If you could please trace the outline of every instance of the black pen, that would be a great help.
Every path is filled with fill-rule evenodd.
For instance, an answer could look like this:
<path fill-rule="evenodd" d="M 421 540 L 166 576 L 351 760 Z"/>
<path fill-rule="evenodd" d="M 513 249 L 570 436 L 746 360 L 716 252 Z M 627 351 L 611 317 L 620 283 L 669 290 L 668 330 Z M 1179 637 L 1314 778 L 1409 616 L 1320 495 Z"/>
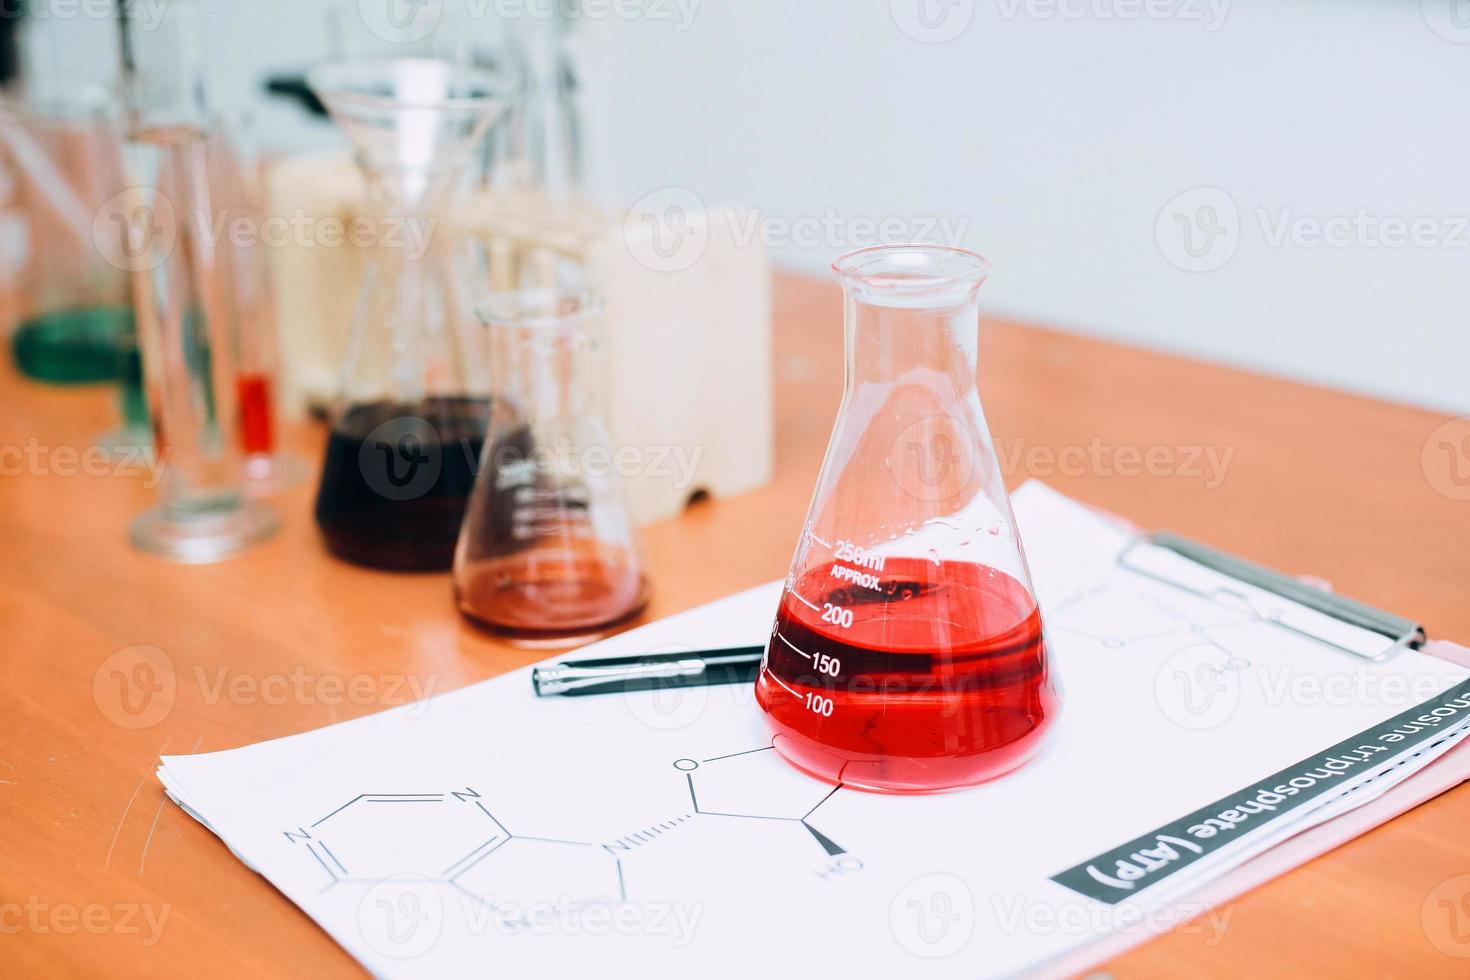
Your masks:
<path fill-rule="evenodd" d="M 647 654 L 617 657 L 580 659 L 532 669 L 532 685 L 537 696 L 561 695 L 570 696 L 615 692 L 754 682 L 764 653 L 764 645 L 721 649 Z"/>

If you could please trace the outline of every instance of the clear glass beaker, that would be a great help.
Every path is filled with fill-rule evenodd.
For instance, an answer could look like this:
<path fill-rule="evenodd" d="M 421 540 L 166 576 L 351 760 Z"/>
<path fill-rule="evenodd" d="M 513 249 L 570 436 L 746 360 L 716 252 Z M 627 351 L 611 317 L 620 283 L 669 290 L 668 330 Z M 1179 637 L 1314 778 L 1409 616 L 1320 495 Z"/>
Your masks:
<path fill-rule="evenodd" d="M 434 59 L 392 58 L 338 62 L 313 69 L 307 80 L 352 142 L 374 198 L 372 225 L 355 229 L 369 249 L 368 266 L 355 317 L 316 504 L 316 519 L 331 553 L 369 567 L 405 571 L 449 570 L 489 418 L 489 389 L 483 336 L 472 310 L 477 286 L 461 243 L 448 228 L 473 152 L 491 123 L 505 109 L 508 78 Z"/>
<path fill-rule="evenodd" d="M 480 309 L 489 334 L 494 379 L 491 424 L 474 492 L 456 550 L 454 574 L 456 602 L 467 618 L 523 639 L 585 638 L 636 614 L 647 602 L 648 594 L 635 534 L 620 488 L 617 461 L 597 401 L 600 367 L 597 356 L 602 307 L 596 296 L 554 288 L 497 295 Z"/>
<path fill-rule="evenodd" d="M 18 194 L 25 223 L 25 261 L 19 277 L 20 320 L 10 341 L 17 368 L 33 379 L 54 383 L 90 383 L 112 380 L 119 375 L 120 351 L 131 339 L 133 324 L 126 272 L 106 262 L 94 243 L 94 219 L 124 187 L 121 129 L 112 106 L 105 101 L 14 105 L 0 109 L 0 151 L 10 158 L 18 183 Z"/>
<path fill-rule="evenodd" d="M 757 681 L 756 696 L 776 734 L 773 745 L 790 762 L 823 780 L 884 792 L 931 792 L 970 785 L 1004 773 L 1029 758 L 1060 703 L 1049 667 L 1042 622 L 976 386 L 978 291 L 989 269 L 986 259 L 960 249 L 914 244 L 870 247 L 847 255 L 833 265 L 845 291 L 846 382 L 843 399 Z"/>

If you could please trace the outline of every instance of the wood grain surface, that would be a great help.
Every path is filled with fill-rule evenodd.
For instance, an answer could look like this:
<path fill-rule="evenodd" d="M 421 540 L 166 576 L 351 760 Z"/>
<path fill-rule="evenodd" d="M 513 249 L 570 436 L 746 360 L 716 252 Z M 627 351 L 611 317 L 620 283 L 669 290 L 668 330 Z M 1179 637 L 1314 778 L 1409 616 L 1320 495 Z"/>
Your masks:
<path fill-rule="evenodd" d="M 338 564 L 324 553 L 311 518 L 314 477 L 277 500 L 284 529 L 268 544 L 221 565 L 181 568 L 135 552 L 125 541 L 129 520 L 152 502 L 146 475 L 84 464 L 82 452 L 114 418 L 108 391 L 32 385 L 5 368 L 0 380 L 0 975 L 355 975 L 359 967 L 304 915 L 167 800 L 153 774 L 160 754 L 216 750 L 292 734 L 488 678 L 544 657 L 484 636 L 455 615 L 447 575 L 402 576 Z M 1292 572 L 1319 572 L 1344 592 L 1421 619 L 1435 636 L 1470 640 L 1470 504 L 1460 483 L 1470 467 L 1433 413 L 1022 325 L 987 320 L 982 335 L 981 391 L 1010 486 L 1032 476 L 1149 527 L 1167 527 Z M 1470 787 L 1462 787 L 1232 903 L 1226 930 L 1181 929 L 1145 944 L 1104 968 L 1117 976 L 1441 976 L 1470 973 L 1470 921 L 1470 897 L 1442 883 L 1470 872 Z M 785 574 L 841 392 L 841 294 L 827 283 L 782 277 L 776 291 L 777 480 L 738 499 L 706 501 L 643 535 L 655 595 L 646 618 L 660 617 Z M 289 446 L 316 467 L 325 432 L 308 424 L 287 431 Z M 168 659 L 160 676 L 133 674 L 135 646 L 157 647 Z M 1437 902 L 1464 901 L 1464 914 Z"/>

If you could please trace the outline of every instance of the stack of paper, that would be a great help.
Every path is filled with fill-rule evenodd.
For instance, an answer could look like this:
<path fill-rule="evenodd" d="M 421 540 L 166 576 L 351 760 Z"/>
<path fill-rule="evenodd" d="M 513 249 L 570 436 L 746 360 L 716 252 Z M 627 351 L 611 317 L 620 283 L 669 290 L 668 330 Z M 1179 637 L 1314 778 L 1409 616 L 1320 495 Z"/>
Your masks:
<path fill-rule="evenodd" d="M 1379 796 L 1470 733 L 1470 670 L 1413 650 L 1376 665 L 1123 569 L 1115 561 L 1130 535 L 1114 523 L 1034 483 L 1013 498 L 1064 692 L 1064 708 L 1042 754 L 1014 774 L 969 790 L 936 796 L 896 797 L 836 789 L 799 774 L 776 755 L 750 689 L 730 686 L 538 701 L 525 670 L 425 702 L 277 741 L 206 755 L 165 758 L 158 774 L 171 795 L 378 975 L 427 976 L 474 968 L 515 976 L 613 975 L 739 977 L 780 964 L 777 975 L 975 976 L 1032 970 L 1120 930 L 1159 932 L 1203 911 L 1177 898 L 1274 844 Z M 764 643 L 781 586 L 776 582 L 599 643 L 597 655 Z"/>

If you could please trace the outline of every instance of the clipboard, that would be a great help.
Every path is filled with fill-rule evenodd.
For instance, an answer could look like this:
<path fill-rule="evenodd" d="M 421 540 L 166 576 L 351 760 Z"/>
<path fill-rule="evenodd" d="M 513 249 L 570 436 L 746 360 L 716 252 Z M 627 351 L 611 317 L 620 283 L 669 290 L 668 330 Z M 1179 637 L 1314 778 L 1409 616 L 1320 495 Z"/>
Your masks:
<path fill-rule="evenodd" d="M 1128 570 L 1222 604 L 1237 606 L 1261 621 L 1309 638 L 1370 662 L 1382 662 L 1404 648 L 1421 648 L 1427 638 L 1424 628 L 1415 621 L 1350 598 L 1305 583 L 1289 575 L 1169 532 L 1142 533 L 1118 555 L 1117 563 Z"/>

